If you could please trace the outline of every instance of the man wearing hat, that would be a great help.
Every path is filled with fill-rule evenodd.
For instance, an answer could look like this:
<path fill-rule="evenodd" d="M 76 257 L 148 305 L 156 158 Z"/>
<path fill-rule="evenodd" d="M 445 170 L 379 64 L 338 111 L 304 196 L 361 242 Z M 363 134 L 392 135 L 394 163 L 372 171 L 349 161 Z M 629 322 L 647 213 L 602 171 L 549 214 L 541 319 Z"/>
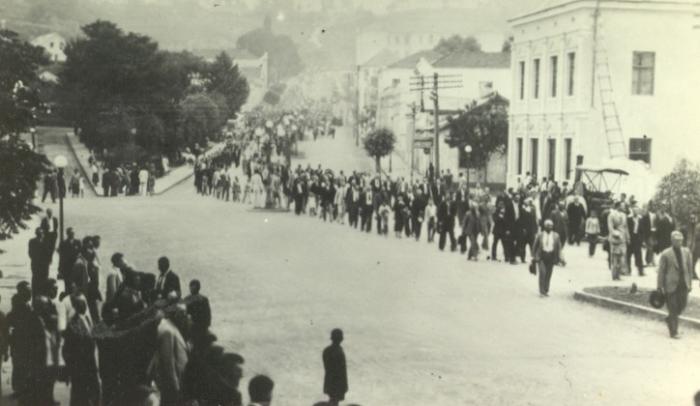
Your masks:
<path fill-rule="evenodd" d="M 561 242 L 559 235 L 553 229 L 553 224 L 552 220 L 548 219 L 544 223 L 544 230 L 537 235 L 533 248 L 533 259 L 538 266 L 539 277 L 538 279 L 540 296 L 544 297 L 548 296 L 549 288 L 554 265 L 560 262 Z"/>
<path fill-rule="evenodd" d="M 663 251 L 660 257 L 659 263 L 657 287 L 665 296 L 669 314 L 666 320 L 671 338 L 679 339 L 678 330 L 678 318 L 687 305 L 688 295 L 692 288 L 691 284 L 692 278 L 692 257 L 688 248 L 682 246 L 683 240 L 682 232 L 676 231 L 671 232 L 671 247 Z"/>

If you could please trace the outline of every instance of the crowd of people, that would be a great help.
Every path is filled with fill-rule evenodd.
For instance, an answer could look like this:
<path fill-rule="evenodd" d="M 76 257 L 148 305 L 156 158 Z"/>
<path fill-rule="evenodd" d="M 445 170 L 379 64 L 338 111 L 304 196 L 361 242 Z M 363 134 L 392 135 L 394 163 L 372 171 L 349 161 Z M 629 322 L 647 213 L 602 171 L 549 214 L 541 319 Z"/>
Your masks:
<path fill-rule="evenodd" d="M 115 197 L 120 195 L 129 196 L 153 196 L 156 179 L 156 171 L 153 164 L 137 164 L 137 163 L 118 165 L 100 167 L 99 163 L 91 157 L 89 161 L 91 177 L 91 181 L 95 188 L 102 191 L 102 196 L 107 197 Z"/>
<path fill-rule="evenodd" d="M 158 258 L 156 273 L 136 271 L 122 253 L 113 253 L 108 264 L 104 264 L 100 254 L 101 236 L 77 238 L 72 228 L 66 229 L 66 238 L 57 245 L 58 222 L 49 208 L 29 244 L 32 277 L 31 282 L 22 281 L 17 284 L 8 315 L 0 314 L 0 355 L 12 361 L 12 390 L 20 405 L 56 405 L 53 395 L 56 382 L 70 384 L 70 405 L 149 405 L 234 406 L 243 404 L 243 397 L 238 389 L 244 359 L 238 354 L 227 351 L 217 343 L 217 337 L 212 331 L 212 314 L 209 300 L 201 291 L 201 281 L 190 280 L 188 296 L 182 292 L 180 279 L 165 256 Z M 329 405 L 338 405 L 348 390 L 345 356 L 341 344 L 343 337 L 342 329 L 331 332 L 331 345 L 323 351 L 322 358 L 325 371 L 324 391 L 329 397 Z M 273 382 L 267 375 L 252 377 L 247 388 L 251 405 L 271 405 Z M 55 251 L 58 256 L 57 279 L 49 278 Z"/>
<path fill-rule="evenodd" d="M 607 254 L 607 263 L 612 279 L 616 281 L 636 270 L 640 276 L 645 276 L 644 267 L 656 266 L 655 258 L 672 247 L 671 233 L 677 228 L 666 208 L 652 201 L 642 205 L 634 196 L 605 194 L 594 199 L 580 180 L 571 185 L 543 177 L 540 182 L 528 172 L 516 186 L 496 194 L 478 183 L 469 186 L 463 173 L 454 176 L 449 169 L 437 174 L 431 164 L 424 176 L 410 180 L 398 177 L 354 171 L 348 174 L 320 166 L 292 167 L 289 160 L 276 159 L 286 128 L 295 123 L 293 114 L 282 113 L 274 118 L 260 116 L 248 117 L 232 139 L 234 158 L 213 159 L 197 163 L 195 170 L 195 186 L 200 194 L 252 205 L 257 208 L 283 209 L 329 222 L 337 222 L 368 233 L 374 228 L 379 235 L 388 236 L 390 229 L 396 238 L 411 238 L 419 241 L 424 234 L 428 244 L 437 240 L 438 250 L 458 251 L 476 262 L 484 251 L 487 260 L 498 261 L 499 245 L 503 260 L 511 264 L 529 263 L 530 272 L 537 274 L 540 296 L 547 297 L 554 264 L 565 266 L 564 247 L 587 243 L 589 256 L 594 257 L 599 244 Z M 700 252 L 700 240 L 695 246 L 690 270 L 693 274 Z M 241 164 L 243 168 L 241 180 L 234 173 Z"/>

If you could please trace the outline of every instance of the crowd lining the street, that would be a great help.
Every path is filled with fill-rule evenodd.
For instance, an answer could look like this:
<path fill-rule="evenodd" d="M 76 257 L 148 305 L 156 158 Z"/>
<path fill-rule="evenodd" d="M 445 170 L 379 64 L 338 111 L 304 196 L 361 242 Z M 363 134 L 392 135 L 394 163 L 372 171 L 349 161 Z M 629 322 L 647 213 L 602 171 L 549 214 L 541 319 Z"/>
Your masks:
<path fill-rule="evenodd" d="M 122 253 L 113 253 L 108 266 L 100 257 L 101 236 L 86 236 L 79 240 L 71 227 L 66 230 L 66 238 L 57 245 L 59 221 L 48 208 L 28 247 L 32 276 L 31 282 L 18 282 L 7 317 L 0 311 L 0 354 L 6 362 L 11 357 L 13 395 L 21 406 L 54 406 L 54 386 L 60 381 L 70 385 L 70 405 L 144 405 L 235 406 L 243 404 L 243 397 L 238 390 L 244 359 L 238 354 L 225 351 L 212 331 L 212 314 L 208 298 L 201 293 L 201 282 L 195 279 L 189 282 L 189 295 L 183 297 L 179 276 L 172 270 L 168 257 L 160 257 L 157 262 L 158 273 L 136 271 Z M 325 373 L 323 389 L 329 398 L 328 402 L 318 404 L 336 405 L 343 400 L 348 388 L 342 329 L 331 331 L 331 344 L 321 354 Z M 248 385 L 249 405 L 268 406 L 272 402 L 273 380 L 264 375 L 252 377 Z M 57 279 L 49 278 L 54 253 L 58 253 Z"/>

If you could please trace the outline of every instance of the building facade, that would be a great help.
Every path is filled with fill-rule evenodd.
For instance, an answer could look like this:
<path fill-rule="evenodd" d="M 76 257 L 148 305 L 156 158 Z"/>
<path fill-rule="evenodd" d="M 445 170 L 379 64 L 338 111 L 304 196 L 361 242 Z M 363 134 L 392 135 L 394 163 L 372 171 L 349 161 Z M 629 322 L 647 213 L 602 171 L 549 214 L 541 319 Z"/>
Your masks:
<path fill-rule="evenodd" d="M 64 37 L 57 33 L 53 32 L 37 37 L 31 41 L 31 45 L 42 47 L 52 63 L 61 62 L 66 62 L 66 56 L 64 52 L 67 42 Z"/>
<path fill-rule="evenodd" d="M 510 20 L 513 32 L 511 72 L 513 84 L 510 111 L 507 183 L 512 186 L 529 173 L 539 179 L 546 177 L 559 181 L 574 180 L 576 164 L 601 165 L 613 158 L 626 158 L 645 161 L 654 174 L 662 175 L 670 171 L 680 158 L 687 157 L 697 161 L 690 155 L 700 147 L 700 120 L 696 111 L 700 101 L 698 63 L 700 59 L 700 32 L 697 21 L 698 2 L 674 1 L 573 0 L 559 4 Z"/>
<path fill-rule="evenodd" d="M 379 93 L 376 117 L 377 126 L 391 129 L 396 136 L 397 140 L 392 161 L 398 169 L 423 173 L 434 159 L 434 131 L 433 102 L 430 87 L 436 73 L 440 84 L 444 78 L 448 83 L 444 89 L 438 91 L 440 112 L 438 125 L 442 127 L 447 123 L 448 117 L 460 114 L 466 105 L 481 100 L 496 92 L 509 99 L 511 89 L 510 56 L 506 53 L 469 52 L 452 54 L 444 56 L 431 51 L 422 51 L 395 63 L 380 72 L 378 81 Z M 443 140 L 444 134 L 440 137 L 440 169 L 450 169 L 454 174 L 463 171 L 464 160 L 457 149 L 449 147 Z M 503 161 L 494 166 L 489 175 L 491 183 L 505 183 L 505 166 Z M 424 77 L 425 92 L 415 91 L 420 77 Z"/>

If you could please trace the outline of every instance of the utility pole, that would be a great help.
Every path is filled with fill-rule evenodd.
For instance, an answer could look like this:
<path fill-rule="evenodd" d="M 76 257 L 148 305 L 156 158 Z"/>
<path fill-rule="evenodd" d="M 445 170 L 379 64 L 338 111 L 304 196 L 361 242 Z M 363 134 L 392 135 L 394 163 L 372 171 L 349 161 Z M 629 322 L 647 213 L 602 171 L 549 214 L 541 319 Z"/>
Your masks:
<path fill-rule="evenodd" d="M 440 176 L 440 171 L 439 138 L 439 108 L 438 85 L 438 79 L 439 77 L 436 71 L 433 76 L 433 92 L 432 96 L 434 104 L 434 150 L 435 162 L 436 176 Z"/>
<path fill-rule="evenodd" d="M 431 87 L 426 86 L 425 79 L 423 75 L 411 78 L 411 91 L 419 91 L 421 98 L 421 112 L 425 111 L 423 103 L 423 91 L 430 90 L 433 101 L 434 133 L 433 141 L 434 155 L 434 163 L 436 175 L 439 177 L 440 172 L 439 151 L 439 134 L 440 128 L 439 117 L 441 113 L 439 109 L 439 90 L 448 89 L 462 88 L 462 79 L 461 75 L 444 75 L 440 76 L 436 71 L 433 75 L 433 82 Z M 444 114 L 451 114 L 447 112 L 441 112 Z"/>
<path fill-rule="evenodd" d="M 356 99 L 355 102 L 355 109 L 354 126 L 355 145 L 359 147 L 359 138 L 360 128 L 359 130 L 360 122 L 360 78 L 361 68 L 358 64 L 356 73 L 355 94 Z"/>
<path fill-rule="evenodd" d="M 411 142 L 410 149 L 411 147 L 410 178 L 411 184 L 413 184 L 414 167 L 415 155 L 415 145 L 416 123 L 416 105 L 414 101 L 410 106 L 411 112 L 409 115 L 412 121 Z"/>

